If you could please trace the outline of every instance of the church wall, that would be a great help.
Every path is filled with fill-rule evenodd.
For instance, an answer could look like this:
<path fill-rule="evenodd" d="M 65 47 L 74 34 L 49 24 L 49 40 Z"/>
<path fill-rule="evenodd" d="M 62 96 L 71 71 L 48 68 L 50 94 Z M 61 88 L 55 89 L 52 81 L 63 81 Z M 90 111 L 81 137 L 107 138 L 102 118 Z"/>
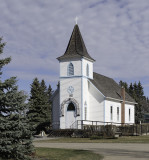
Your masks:
<path fill-rule="evenodd" d="M 126 104 L 125 105 L 125 123 L 134 123 L 134 118 L 135 120 L 134 116 L 135 118 L 134 113 L 135 115 L 134 111 L 134 107 L 135 109 L 134 105 Z M 130 118 L 129 115 L 129 108 L 130 110 Z"/>
<path fill-rule="evenodd" d="M 68 76 L 67 74 L 68 68 L 68 64 L 69 66 L 70 62 L 73 64 L 74 68 L 74 76 L 81 76 L 82 72 L 81 71 L 81 60 L 72 60 L 74 61 L 70 61 L 60 62 L 60 77 L 67 77 Z"/>
<path fill-rule="evenodd" d="M 61 78 L 60 81 L 60 104 L 62 104 L 62 102 L 68 98 L 69 98 L 69 93 L 67 91 L 68 87 L 71 86 L 74 88 L 73 97 L 71 98 L 73 98 L 79 103 L 80 111 L 80 116 L 78 116 L 77 115 L 76 120 L 81 120 L 80 118 L 82 113 L 81 112 L 81 78 L 74 77 L 72 78 Z M 67 103 L 64 107 L 64 116 L 61 116 L 60 119 L 60 127 L 61 129 L 65 129 L 66 123 L 66 113 L 67 109 L 65 108 L 69 105 Z"/>
<path fill-rule="evenodd" d="M 82 109 L 82 118 L 83 120 L 87 120 L 88 119 L 88 114 L 89 114 L 88 111 L 89 103 L 89 99 L 88 84 L 88 79 L 86 78 L 82 78 L 82 83 L 83 89 L 82 87 L 83 92 L 82 103 L 83 108 Z M 87 107 L 87 108 L 86 112 L 88 113 L 86 113 L 85 112 L 85 107 Z M 86 117 L 85 114 L 86 114 L 87 115 Z"/>
<path fill-rule="evenodd" d="M 60 121 L 60 115 L 59 117 L 60 113 L 59 102 L 60 102 L 59 95 L 59 90 L 53 99 L 52 102 L 52 128 L 55 129 L 59 129 Z"/>
<path fill-rule="evenodd" d="M 116 102 L 107 100 L 105 100 L 105 122 L 108 122 L 121 123 L 121 103 L 120 102 Z M 117 114 L 117 107 L 119 107 L 119 117 Z M 111 105 L 112 107 L 112 115 L 111 114 Z M 111 119 L 111 115 L 112 117 Z"/>
<path fill-rule="evenodd" d="M 83 68 L 83 72 L 82 74 L 83 76 L 87 76 L 86 73 L 86 69 L 88 63 L 89 66 L 89 78 L 93 79 L 93 62 L 89 61 L 85 59 L 82 59 Z"/>
<path fill-rule="evenodd" d="M 89 89 L 89 100 L 88 115 L 88 120 L 95 121 L 104 121 L 104 96 L 97 90 L 95 86 L 93 86 L 90 82 L 88 83 Z"/>
<path fill-rule="evenodd" d="M 117 102 L 113 102 L 113 101 L 106 100 L 105 103 L 105 122 L 121 123 L 121 103 Z M 134 105 L 126 104 L 125 105 L 125 123 L 134 123 Z M 112 120 L 111 117 L 111 111 L 110 107 L 112 106 L 113 107 Z M 117 111 L 117 107 L 119 107 L 119 117 L 118 119 Z M 129 108 L 130 110 L 130 120 L 129 117 Z"/>

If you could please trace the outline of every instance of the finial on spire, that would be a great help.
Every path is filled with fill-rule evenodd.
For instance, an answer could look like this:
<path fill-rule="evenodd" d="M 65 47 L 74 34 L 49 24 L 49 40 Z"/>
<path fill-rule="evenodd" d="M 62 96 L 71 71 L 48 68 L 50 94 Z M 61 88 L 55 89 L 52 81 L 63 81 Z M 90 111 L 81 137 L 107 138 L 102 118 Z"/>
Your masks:
<path fill-rule="evenodd" d="M 75 19 L 76 23 L 77 24 L 78 19 L 77 15 Z"/>

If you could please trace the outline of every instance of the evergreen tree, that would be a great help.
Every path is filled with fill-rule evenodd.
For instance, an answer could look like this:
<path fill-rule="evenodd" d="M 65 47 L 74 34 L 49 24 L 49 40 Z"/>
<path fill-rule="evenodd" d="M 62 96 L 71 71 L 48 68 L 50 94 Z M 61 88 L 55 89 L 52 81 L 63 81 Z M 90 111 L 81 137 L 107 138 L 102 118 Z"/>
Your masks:
<path fill-rule="evenodd" d="M 128 94 L 129 93 L 131 97 L 134 97 L 134 91 L 133 84 L 131 82 L 128 90 Z"/>
<path fill-rule="evenodd" d="M 134 90 L 134 97 L 133 97 L 138 104 L 134 105 L 136 106 L 135 109 L 135 121 L 136 123 L 140 123 L 140 121 L 143 121 L 143 107 L 142 103 L 144 96 L 143 88 L 140 82 L 138 84 L 135 82 L 133 86 Z"/>
<path fill-rule="evenodd" d="M 27 113 L 27 116 L 29 120 L 29 124 L 31 125 L 33 130 L 33 134 L 35 134 L 37 130 L 37 126 L 39 125 L 41 120 L 40 119 L 41 107 L 40 105 L 42 101 L 41 92 L 40 83 L 38 79 L 36 77 L 33 81 L 32 85 L 31 83 L 31 88 L 29 102 L 29 109 Z"/>
<path fill-rule="evenodd" d="M 143 88 L 141 82 L 139 81 L 137 85 L 136 81 L 133 85 L 131 82 L 128 88 L 128 84 L 126 82 L 120 81 L 119 84 L 120 86 L 124 86 L 126 90 L 126 91 L 138 104 L 135 105 L 135 123 L 140 123 L 140 121 L 143 121 L 143 114 L 144 110 L 148 110 L 146 109 L 147 103 L 146 103 L 147 101 L 145 99 Z"/>
<path fill-rule="evenodd" d="M 32 141 L 32 137 L 29 126 L 24 113 L 27 108 L 27 107 L 26 103 L 25 105 L 26 95 L 24 95 L 23 91 L 18 91 L 18 87 L 16 84 L 16 78 L 12 77 L 2 82 L 1 77 L 0 78 L 0 158 L 3 159 L 7 160 L 11 159 L 18 160 L 28 160 L 32 158 L 28 155 L 31 155 L 33 150 Z M 0 59 L 0 75 L 2 75 L 2 70 L 3 66 L 9 63 L 11 59 L 10 58 L 6 58 L 4 59 Z M 2 43 L 2 38 L 0 38 L 0 54 L 2 54 L 5 43 Z"/>
<path fill-rule="evenodd" d="M 49 99 L 50 101 L 52 94 L 53 96 L 53 91 L 51 86 L 50 84 L 48 88 L 48 93 Z"/>
<path fill-rule="evenodd" d="M 41 130 L 42 131 L 46 131 L 46 130 L 50 125 L 50 105 L 48 91 L 44 80 L 42 80 L 40 84 L 39 80 L 36 78 L 33 81 L 32 85 L 31 83 L 31 90 L 30 95 L 31 93 L 29 100 L 29 111 L 27 113 L 28 117 L 30 121 L 30 125 L 32 125 L 34 129 L 33 132 L 35 134 L 39 134 Z"/>
<path fill-rule="evenodd" d="M 41 89 L 42 101 L 42 109 L 45 116 L 44 117 L 41 124 L 40 123 L 39 130 L 43 130 L 47 131 L 49 129 L 51 121 L 51 108 L 50 99 L 50 95 L 48 95 L 52 93 L 49 91 L 53 89 L 52 88 L 48 88 L 48 90 L 44 80 L 42 80 L 40 85 Z"/>
<path fill-rule="evenodd" d="M 124 87 L 126 92 L 128 93 L 128 84 L 126 82 L 120 81 L 119 84 L 121 87 Z"/>
<path fill-rule="evenodd" d="M 53 94 L 53 91 L 51 85 L 49 85 L 48 90 L 49 104 L 50 109 L 49 107 L 50 112 L 49 110 L 50 116 L 49 114 L 50 118 L 49 116 L 50 120 L 50 124 L 51 126 L 52 118 L 52 103 L 51 98 Z"/>

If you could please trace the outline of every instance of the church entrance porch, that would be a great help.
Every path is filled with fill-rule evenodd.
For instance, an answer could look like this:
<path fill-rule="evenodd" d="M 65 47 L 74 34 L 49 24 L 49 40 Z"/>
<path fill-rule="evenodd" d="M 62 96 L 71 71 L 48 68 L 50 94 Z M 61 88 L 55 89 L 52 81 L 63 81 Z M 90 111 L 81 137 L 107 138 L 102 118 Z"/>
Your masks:
<path fill-rule="evenodd" d="M 80 117 L 80 111 L 79 104 L 75 99 L 70 97 L 70 98 L 65 99 L 61 104 L 61 108 L 60 115 L 61 116 L 60 121 L 60 128 L 63 129 L 69 129 L 71 128 L 73 123 L 75 123 L 76 120 L 80 120 L 77 118 Z"/>

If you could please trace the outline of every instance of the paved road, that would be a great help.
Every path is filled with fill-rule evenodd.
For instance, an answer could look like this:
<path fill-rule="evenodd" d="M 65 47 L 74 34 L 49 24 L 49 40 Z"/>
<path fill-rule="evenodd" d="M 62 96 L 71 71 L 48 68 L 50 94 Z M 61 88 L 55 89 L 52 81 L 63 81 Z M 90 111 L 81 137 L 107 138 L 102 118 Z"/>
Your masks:
<path fill-rule="evenodd" d="M 35 147 L 40 147 L 57 148 L 75 149 L 79 149 L 90 150 L 96 153 L 101 154 L 104 156 L 104 160 L 149 160 L 149 144 L 134 144 L 114 143 L 46 143 L 40 142 L 42 143 L 36 142 L 34 142 Z"/>

